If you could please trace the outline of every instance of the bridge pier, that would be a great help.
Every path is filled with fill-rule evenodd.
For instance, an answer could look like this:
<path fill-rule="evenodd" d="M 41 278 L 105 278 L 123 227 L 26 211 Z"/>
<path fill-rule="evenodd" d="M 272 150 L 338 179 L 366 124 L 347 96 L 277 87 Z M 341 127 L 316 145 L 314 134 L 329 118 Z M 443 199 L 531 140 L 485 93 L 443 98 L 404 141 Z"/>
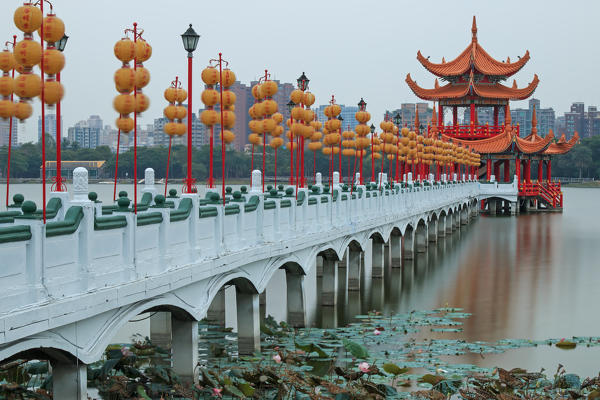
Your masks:
<path fill-rule="evenodd" d="M 164 348 L 168 347 L 170 345 L 171 341 L 172 328 L 171 323 L 171 313 L 167 312 L 159 311 L 150 317 L 150 338 L 153 344 L 157 345 Z"/>
<path fill-rule="evenodd" d="M 338 261 L 327 257 L 323 257 L 323 266 L 322 289 L 322 306 L 335 306 L 337 303 L 338 272 Z"/>
<path fill-rule="evenodd" d="M 445 230 L 446 235 L 452 235 L 453 231 L 453 222 L 454 218 L 453 213 L 452 214 L 448 214 L 445 218 L 445 226 L 446 232 Z"/>
<path fill-rule="evenodd" d="M 70 400 L 87 400 L 87 365 L 83 363 L 70 360 L 63 360 L 55 362 L 51 362 L 52 369 L 53 399 Z"/>
<path fill-rule="evenodd" d="M 402 237 L 399 235 L 391 234 L 389 239 L 390 243 L 391 261 L 391 268 L 401 268 L 401 260 L 402 256 L 401 245 Z"/>
<path fill-rule="evenodd" d="M 305 290 L 304 289 L 304 275 L 297 273 L 286 271 L 287 299 L 287 323 L 293 327 L 302 328 L 306 326 Z"/>
<path fill-rule="evenodd" d="M 206 318 L 211 324 L 220 326 L 225 328 L 225 288 L 221 288 L 217 293 L 213 299 L 208 309 Z"/>
<path fill-rule="evenodd" d="M 468 224 L 469 221 L 468 216 L 467 210 L 464 208 L 462 208 L 460 214 L 460 225 L 464 226 Z"/>
<path fill-rule="evenodd" d="M 511 216 L 518 215 L 519 212 L 518 207 L 518 202 L 511 202 L 510 205 L 510 214 Z"/>
<path fill-rule="evenodd" d="M 437 224 L 438 226 L 438 220 L 436 219 L 429 222 L 429 225 L 427 229 L 428 237 L 428 241 L 432 243 L 437 243 L 437 237 L 438 229 Z"/>
<path fill-rule="evenodd" d="M 403 259 L 412 260 L 414 257 L 414 232 L 411 227 L 410 231 L 408 228 L 405 232 L 405 234 L 403 237 L 403 251 L 402 253 Z"/>
<path fill-rule="evenodd" d="M 172 328 L 172 335 L 171 354 L 173 371 L 181 378 L 183 382 L 190 383 L 197 383 L 198 377 L 194 370 L 198 363 L 198 322 L 192 319 L 181 319 L 172 314 L 171 322 Z"/>
<path fill-rule="evenodd" d="M 241 355 L 251 355 L 256 352 L 260 352 L 260 337 L 259 294 L 241 290 L 236 286 L 237 327 L 238 333 L 238 353 Z"/>
<path fill-rule="evenodd" d="M 496 215 L 496 208 L 497 204 L 495 200 L 496 199 L 488 199 L 488 205 L 489 215 Z"/>
<path fill-rule="evenodd" d="M 438 217 L 437 226 L 437 236 L 440 237 L 445 237 L 446 233 L 446 216 L 440 216 Z"/>
<path fill-rule="evenodd" d="M 361 250 L 355 250 L 350 247 L 348 249 L 348 264 L 347 268 L 348 280 L 348 291 L 360 291 L 361 260 Z"/>
<path fill-rule="evenodd" d="M 381 242 L 374 238 L 370 239 L 372 247 L 372 278 L 383 278 L 384 274 L 384 267 L 385 249 L 384 251 L 385 243 Z"/>
<path fill-rule="evenodd" d="M 428 243 L 427 234 L 427 229 L 426 225 L 419 225 L 416 230 L 415 233 L 416 238 L 415 242 L 416 246 L 415 245 L 417 254 L 418 253 L 422 253 L 426 252 Z"/>
<path fill-rule="evenodd" d="M 453 220 L 452 229 L 455 230 L 459 229 L 460 227 L 460 211 L 456 210 L 453 214 Z"/>

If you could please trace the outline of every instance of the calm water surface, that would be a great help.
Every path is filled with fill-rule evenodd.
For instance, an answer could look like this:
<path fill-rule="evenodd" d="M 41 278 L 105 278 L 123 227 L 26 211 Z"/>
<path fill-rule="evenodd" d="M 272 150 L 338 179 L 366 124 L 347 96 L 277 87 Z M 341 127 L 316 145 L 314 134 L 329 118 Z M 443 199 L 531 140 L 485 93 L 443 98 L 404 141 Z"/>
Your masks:
<path fill-rule="evenodd" d="M 317 326 L 344 326 L 354 315 L 375 309 L 390 313 L 432 309 L 442 306 L 460 307 L 474 315 L 465 320 L 464 331 L 460 333 L 441 333 L 423 332 L 421 336 L 431 338 L 458 338 L 470 341 L 494 341 L 506 338 L 524 338 L 538 340 L 576 336 L 600 336 L 600 218 L 596 210 L 600 201 L 600 190 L 565 188 L 565 208 L 562 214 L 533 214 L 516 217 L 481 217 L 465 229 L 439 241 L 437 246 L 430 245 L 427 253 L 419 255 L 413 262 L 405 262 L 403 268 L 386 271 L 386 279 L 373 281 L 370 289 L 344 295 L 336 308 L 318 307 Z M 452 361 L 472 363 L 483 366 L 521 367 L 533 370 L 544 368 L 553 371 L 560 361 L 568 371 L 588 376 L 596 375 L 600 369 L 600 348 L 579 348 L 567 352 L 551 346 L 514 350 L 498 355 L 452 357 Z M 39 185 L 13 185 L 11 195 L 18 192 L 40 204 L 41 192 Z M 90 185 L 90 189 L 98 192 L 100 199 L 107 201 L 112 198 L 112 185 Z M 285 299 L 285 287 L 278 285 L 280 290 L 267 298 L 269 302 Z M 133 196 L 133 185 L 120 185 L 117 190 L 127 190 Z M 2 186 L 0 194 L 3 203 L 6 189 Z"/>

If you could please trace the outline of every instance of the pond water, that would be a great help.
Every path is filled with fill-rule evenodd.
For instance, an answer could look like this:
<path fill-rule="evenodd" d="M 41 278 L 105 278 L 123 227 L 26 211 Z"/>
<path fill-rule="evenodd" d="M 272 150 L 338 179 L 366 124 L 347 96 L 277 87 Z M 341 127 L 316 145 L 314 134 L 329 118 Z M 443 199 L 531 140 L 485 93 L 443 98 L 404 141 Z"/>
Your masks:
<path fill-rule="evenodd" d="M 314 325 L 326 327 L 342 326 L 352 321 L 354 315 L 378 309 L 387 315 L 416 310 L 429 310 L 445 306 L 462 308 L 473 316 L 464 320 L 463 331 L 458 333 L 422 331 L 419 336 L 423 338 L 463 339 L 471 342 L 518 338 L 537 340 L 578 336 L 600 336 L 600 320 L 597 309 L 600 297 L 600 219 L 595 208 L 600 202 L 600 190 L 565 188 L 564 192 L 565 204 L 564 212 L 522 215 L 518 217 L 480 217 L 471 225 L 429 247 L 426 253 L 418 255 L 414 261 L 404 262 L 402 269 L 389 269 L 384 280 L 374 279 L 370 288 L 341 297 L 336 308 L 317 306 Z M 504 368 L 521 367 L 530 370 L 546 369 L 553 371 L 560 362 L 571 372 L 586 376 L 597 376 L 599 369 L 600 347 L 578 347 L 567 352 L 554 347 L 541 346 L 511 350 L 501 354 L 471 354 L 445 359 L 459 363 L 470 363 L 485 367 L 500 366 Z M 268 289 L 267 310 L 277 318 L 285 308 L 285 279 L 277 274 Z M 11 193 L 19 192 L 40 204 L 41 192 L 39 185 L 13 185 Z M 140 324 L 128 327 L 116 338 L 118 343 L 136 331 L 147 335 L 148 319 Z M 106 202 L 112 197 L 112 185 L 89 185 Z M 235 326 L 235 315 L 228 306 L 227 326 Z M 307 296 L 317 291 L 320 279 L 308 276 L 308 281 L 316 283 Z M 133 185 L 120 185 L 118 190 L 127 190 L 132 197 Z M 5 187 L 1 187 L 0 194 L 3 201 Z"/>

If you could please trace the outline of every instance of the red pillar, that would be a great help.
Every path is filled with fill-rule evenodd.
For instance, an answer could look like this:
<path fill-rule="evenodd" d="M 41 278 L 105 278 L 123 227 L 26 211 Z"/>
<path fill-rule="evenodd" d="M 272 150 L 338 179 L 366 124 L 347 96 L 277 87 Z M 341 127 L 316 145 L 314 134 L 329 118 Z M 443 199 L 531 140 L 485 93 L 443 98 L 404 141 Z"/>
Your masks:
<path fill-rule="evenodd" d="M 457 106 L 453 106 L 453 125 L 457 125 L 458 123 L 458 113 Z"/>
<path fill-rule="evenodd" d="M 543 160 L 539 160 L 538 165 L 538 181 L 539 183 L 543 182 L 543 165 L 544 161 Z"/>
<path fill-rule="evenodd" d="M 489 181 L 490 181 L 491 177 L 492 163 L 492 161 L 489 157 L 486 161 L 486 180 Z"/>
<path fill-rule="evenodd" d="M 476 119 L 475 105 L 476 104 L 472 103 L 470 105 L 470 120 L 472 124 L 474 124 L 476 123 L 475 119 Z"/>
<path fill-rule="evenodd" d="M 439 104 L 438 117 L 438 126 L 442 127 L 441 126 L 443 125 L 444 117 L 443 110 L 443 106 L 442 105 L 438 103 Z"/>
<path fill-rule="evenodd" d="M 503 161 L 497 161 L 495 162 L 494 163 L 494 174 L 496 181 L 500 182 L 500 163 Z"/>
<path fill-rule="evenodd" d="M 551 174 L 551 159 L 550 159 L 548 160 L 547 161 L 547 167 L 546 165 L 547 170 L 546 172 L 547 176 L 547 180 L 550 184 L 552 179 Z"/>
<path fill-rule="evenodd" d="M 525 179 L 527 183 L 531 183 L 531 161 L 530 159 L 526 161 L 525 168 Z"/>
<path fill-rule="evenodd" d="M 515 172 L 517 177 L 517 181 L 519 185 L 521 182 L 521 163 L 519 158 L 517 157 L 515 161 L 516 170 Z"/>

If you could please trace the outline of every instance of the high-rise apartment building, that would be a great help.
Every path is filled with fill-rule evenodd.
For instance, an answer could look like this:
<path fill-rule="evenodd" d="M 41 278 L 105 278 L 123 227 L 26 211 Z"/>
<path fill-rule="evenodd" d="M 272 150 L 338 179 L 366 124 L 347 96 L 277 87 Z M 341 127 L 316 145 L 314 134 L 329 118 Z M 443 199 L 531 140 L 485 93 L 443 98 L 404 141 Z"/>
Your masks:
<path fill-rule="evenodd" d="M 102 129 L 95 127 L 90 127 L 87 120 L 81 121 L 75 124 L 75 126 L 68 129 L 68 138 L 69 142 L 73 143 L 77 143 L 80 148 L 95 148 L 99 146 L 101 142 L 101 137 Z"/>
<path fill-rule="evenodd" d="M 12 136 L 10 130 L 10 119 L 4 119 L 0 118 L 0 147 L 8 146 L 9 142 L 9 137 L 11 138 L 12 146 L 18 146 L 18 122 L 17 118 L 12 118 Z"/>
<path fill-rule="evenodd" d="M 401 122 L 402 126 L 406 126 L 413 129 L 417 109 L 419 114 L 419 122 L 426 129 L 427 124 L 431 123 L 432 113 L 433 109 L 429 108 L 429 103 L 402 103 L 400 109 L 388 110 L 385 112 L 383 117 L 384 119 L 386 115 L 393 120 L 394 116 L 398 113 L 402 118 Z M 377 123 L 374 124 L 378 127 Z"/>
<path fill-rule="evenodd" d="M 50 134 L 53 139 L 56 140 L 57 125 L 56 124 L 57 120 L 55 114 L 46 114 L 45 117 L 45 133 Z M 42 133 L 42 120 L 40 115 L 38 118 L 38 141 L 40 140 Z M 63 137 L 63 133 L 64 131 L 62 122 L 63 119 L 61 115 L 61 137 Z"/>
<path fill-rule="evenodd" d="M 354 130 L 354 129 L 358 123 L 356 120 L 355 115 L 358 110 L 358 106 L 347 106 L 343 104 L 339 104 L 341 111 L 340 115 L 342 118 L 342 130 Z M 324 111 L 328 104 L 324 105 L 320 105 L 314 110 L 319 121 L 323 123 L 328 119 L 324 114 Z"/>

